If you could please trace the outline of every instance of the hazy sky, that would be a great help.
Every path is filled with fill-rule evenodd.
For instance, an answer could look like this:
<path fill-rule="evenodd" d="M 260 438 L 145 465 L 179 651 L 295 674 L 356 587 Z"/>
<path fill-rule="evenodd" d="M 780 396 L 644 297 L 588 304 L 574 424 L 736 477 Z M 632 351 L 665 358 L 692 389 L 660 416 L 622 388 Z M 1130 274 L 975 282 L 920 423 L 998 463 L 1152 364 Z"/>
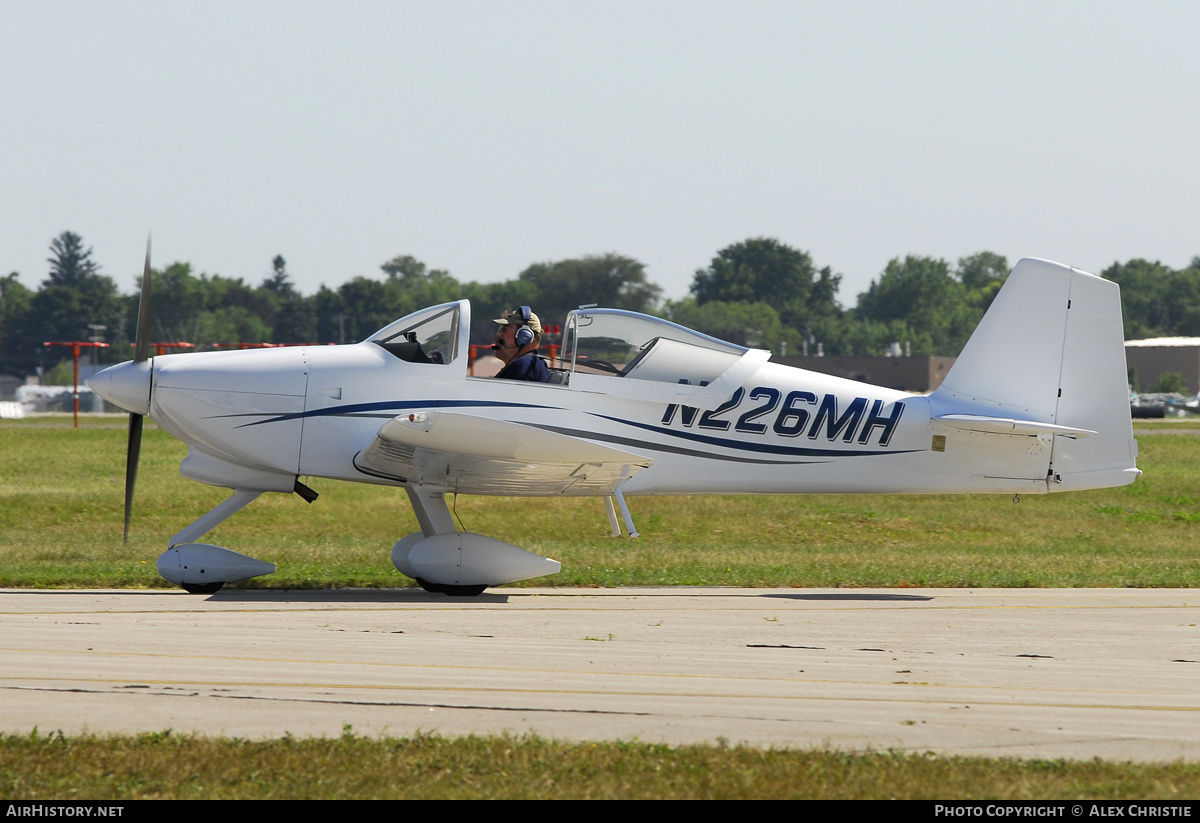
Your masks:
<path fill-rule="evenodd" d="M 680 297 L 719 248 L 753 236 L 777 237 L 845 276 L 839 298 L 850 306 L 892 257 L 913 253 L 955 259 L 981 250 L 1054 259 L 1096 272 L 1116 261 L 1145 256 L 1179 268 L 1200 252 L 1200 2 L 763 2 L 657 1 L 223 2 L 0 0 L 0 274 L 17 270 L 32 289 L 47 275 L 48 243 L 65 229 L 80 233 L 105 271 L 129 292 L 151 231 L 156 265 L 184 259 L 200 271 L 261 282 L 280 253 L 304 294 L 358 275 L 378 276 L 381 262 L 408 253 L 467 282 L 511 279 L 530 263 L 613 251 L 637 258 L 670 298 Z"/>

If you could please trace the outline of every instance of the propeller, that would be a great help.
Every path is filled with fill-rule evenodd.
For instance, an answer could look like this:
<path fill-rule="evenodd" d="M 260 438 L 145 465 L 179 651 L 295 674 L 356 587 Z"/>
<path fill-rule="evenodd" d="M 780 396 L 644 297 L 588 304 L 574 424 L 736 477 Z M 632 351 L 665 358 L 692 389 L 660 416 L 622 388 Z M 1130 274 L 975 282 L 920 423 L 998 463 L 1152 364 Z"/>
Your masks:
<path fill-rule="evenodd" d="M 124 511 L 124 539 L 128 541 L 134 491 L 136 481 L 141 444 L 144 415 L 132 411 L 129 418 Z M 145 261 L 140 293 L 134 352 L 134 362 L 139 363 L 147 360 L 149 356 L 151 327 L 151 289 L 150 240 L 148 237 Z"/>

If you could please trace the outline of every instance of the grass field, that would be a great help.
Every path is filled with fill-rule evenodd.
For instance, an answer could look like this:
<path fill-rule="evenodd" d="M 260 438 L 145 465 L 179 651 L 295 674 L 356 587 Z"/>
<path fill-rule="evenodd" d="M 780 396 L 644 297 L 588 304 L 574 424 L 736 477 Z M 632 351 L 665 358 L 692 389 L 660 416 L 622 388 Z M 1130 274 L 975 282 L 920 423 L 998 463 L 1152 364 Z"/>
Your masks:
<path fill-rule="evenodd" d="M 125 800 L 146 799 L 488 799 L 495 798 L 580 799 L 948 799 L 1004 801 L 1085 799 L 1104 800 L 1158 799 L 1179 801 L 1200 796 L 1200 764 L 1137 764 L 947 757 L 886 753 L 855 754 L 832 751 L 765 750 L 717 745 L 672 747 L 634 742 L 563 743 L 532 737 L 400 738 L 372 739 L 348 733 L 337 739 L 232 740 L 155 734 L 122 738 L 70 738 L 44 735 L 0 738 L 0 798 Z"/>
<path fill-rule="evenodd" d="M 640 539 L 611 539 L 600 499 L 519 499 L 463 497 L 451 505 L 463 528 L 503 539 L 562 561 L 562 573 L 528 585 L 608 586 L 631 585 L 1038 587 L 1188 587 L 1200 584 L 1194 528 L 1200 520 L 1200 428 L 1191 436 L 1184 424 L 1169 422 L 1139 437 L 1142 479 L 1121 489 L 1024 497 L 1018 506 L 1006 495 L 848 495 L 663 497 L 629 498 Z M 161 430 L 148 425 L 142 455 L 131 540 L 121 542 L 125 431 L 121 417 L 90 418 L 74 431 L 67 416 L 0 423 L 0 587 L 165 587 L 153 567 L 169 536 L 222 500 L 228 492 L 182 479 L 177 468 L 186 448 Z M 278 573 L 238 585 L 277 588 L 393 587 L 413 585 L 390 566 L 390 545 L 417 527 L 405 495 L 398 489 L 315 479 L 309 482 L 322 496 L 311 506 L 294 495 L 266 494 L 204 539 L 278 564 Z"/>

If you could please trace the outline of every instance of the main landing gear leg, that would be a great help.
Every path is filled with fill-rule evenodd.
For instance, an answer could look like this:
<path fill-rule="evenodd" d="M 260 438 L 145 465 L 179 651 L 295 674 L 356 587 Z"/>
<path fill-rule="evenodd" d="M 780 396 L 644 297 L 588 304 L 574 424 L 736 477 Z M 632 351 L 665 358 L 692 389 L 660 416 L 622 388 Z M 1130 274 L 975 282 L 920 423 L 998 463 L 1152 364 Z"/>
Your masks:
<path fill-rule="evenodd" d="M 437 534 L 447 533 L 456 531 L 455 526 L 442 492 L 425 489 L 421 487 L 405 486 L 412 508 L 425 537 L 431 537 Z"/>

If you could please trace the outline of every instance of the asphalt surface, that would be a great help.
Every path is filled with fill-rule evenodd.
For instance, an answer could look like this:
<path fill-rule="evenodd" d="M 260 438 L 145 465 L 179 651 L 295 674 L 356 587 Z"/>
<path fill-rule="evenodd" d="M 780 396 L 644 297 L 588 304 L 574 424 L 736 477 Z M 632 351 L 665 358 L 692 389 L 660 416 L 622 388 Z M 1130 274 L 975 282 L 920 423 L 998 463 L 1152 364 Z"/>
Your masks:
<path fill-rule="evenodd" d="M 209 597 L 159 591 L 68 591 L 0 590 L 0 732 L 132 733 L 170 730 L 254 738 L 339 735 L 348 727 L 363 735 L 528 733 L 566 740 L 634 740 L 675 744 L 720 741 L 777 747 L 822 747 L 1020 757 L 1167 761 L 1200 757 L 1200 590 L 644 589 L 498 589 L 476 598 L 454 599 L 413 590 L 270 592 L 232 589 Z"/>

